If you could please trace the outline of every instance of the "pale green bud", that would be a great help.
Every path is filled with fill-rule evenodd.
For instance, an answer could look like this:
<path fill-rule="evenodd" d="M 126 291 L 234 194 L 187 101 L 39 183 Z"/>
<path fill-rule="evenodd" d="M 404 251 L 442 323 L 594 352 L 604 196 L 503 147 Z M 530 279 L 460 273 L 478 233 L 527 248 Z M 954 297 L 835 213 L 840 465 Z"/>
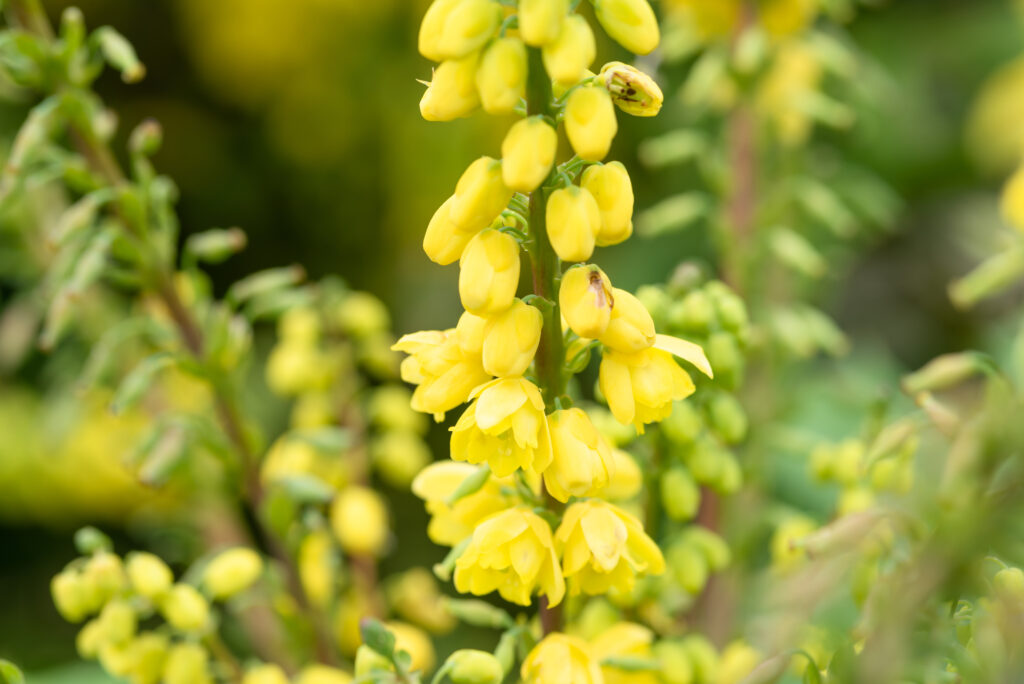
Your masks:
<path fill-rule="evenodd" d="M 688 470 L 681 466 L 674 466 L 664 473 L 659 482 L 662 506 L 671 519 L 682 521 L 690 520 L 696 515 L 700 502 L 700 489 Z"/>
<path fill-rule="evenodd" d="M 668 548 L 666 555 L 666 561 L 677 583 L 688 593 L 692 595 L 697 595 L 703 590 L 707 582 L 709 573 L 709 566 L 707 560 L 698 548 L 684 541 L 678 541 Z"/>
<path fill-rule="evenodd" d="M 390 316 L 384 304 L 376 297 L 369 293 L 363 292 L 353 292 L 346 295 L 339 305 L 336 311 L 337 321 L 342 330 L 347 334 L 356 338 L 363 339 L 378 333 L 386 332 L 390 325 Z"/>
<path fill-rule="evenodd" d="M 727 444 L 733 445 L 739 443 L 745 438 L 748 427 L 747 416 L 740 402 L 734 395 L 726 393 L 718 393 L 711 398 L 706 407 L 709 427 Z"/>
<path fill-rule="evenodd" d="M 52 578 L 51 583 L 51 596 L 58 611 L 68 622 L 79 622 L 94 609 L 82 576 L 76 570 L 66 569 Z"/>
<path fill-rule="evenodd" d="M 355 657 L 355 668 L 354 672 L 356 677 L 368 675 L 372 672 L 378 671 L 391 672 L 393 668 L 391 661 L 365 644 L 361 644 L 357 649 Z"/>
<path fill-rule="evenodd" d="M 169 590 L 173 582 L 173 575 L 170 569 L 163 560 L 153 554 L 144 552 L 137 552 L 129 555 L 127 559 L 126 570 L 133 590 L 140 595 L 153 600 L 159 599 Z"/>
<path fill-rule="evenodd" d="M 493 654 L 478 650 L 463 649 L 453 652 L 448 661 L 448 675 L 453 684 L 500 684 L 504 678 L 504 673 L 500 663 Z"/>
<path fill-rule="evenodd" d="M 671 414 L 659 424 L 666 437 L 672 442 L 679 445 L 691 444 L 697 437 L 702 429 L 702 418 L 692 402 L 681 400 L 673 403 Z"/>
<path fill-rule="evenodd" d="M 209 684 L 211 681 L 208 669 L 208 655 L 204 648 L 194 643 L 178 643 L 170 649 L 164 668 L 164 684 Z"/>
<path fill-rule="evenodd" d="M 116 599 L 110 601 L 105 605 L 98 618 L 103 638 L 105 643 L 122 644 L 130 640 L 135 634 L 137 627 L 137 616 L 130 603 L 124 600 Z"/>
<path fill-rule="evenodd" d="M 212 559 L 205 569 L 203 576 L 203 584 L 214 599 L 220 600 L 232 597 L 250 587 L 259 577 L 263 569 L 263 562 L 260 556 L 254 550 L 244 547 L 225 550 Z"/>
<path fill-rule="evenodd" d="M 182 584 L 175 584 L 162 600 L 160 606 L 160 610 L 169 624 L 176 629 L 185 632 L 194 632 L 202 629 L 208 624 L 210 609 L 207 601 L 192 585 Z"/>

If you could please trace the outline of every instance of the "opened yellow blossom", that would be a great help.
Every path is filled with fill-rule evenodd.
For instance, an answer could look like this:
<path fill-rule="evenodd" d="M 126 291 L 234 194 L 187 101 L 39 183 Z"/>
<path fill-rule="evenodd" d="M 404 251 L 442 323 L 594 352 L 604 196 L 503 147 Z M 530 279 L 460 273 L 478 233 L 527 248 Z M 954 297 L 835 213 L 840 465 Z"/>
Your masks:
<path fill-rule="evenodd" d="M 526 48 L 522 41 L 513 37 L 503 37 L 492 42 L 484 51 L 481 57 L 476 74 L 476 84 L 482 108 L 489 114 L 511 114 L 525 95 L 528 67 L 528 61 Z"/>
<path fill-rule="evenodd" d="M 451 208 L 455 200 L 453 195 L 437 209 L 429 223 L 423 239 L 423 249 L 431 260 L 440 265 L 447 265 L 459 260 L 465 248 L 473 236 L 472 232 L 460 231 L 451 217 Z"/>
<path fill-rule="evenodd" d="M 583 265 L 571 268 L 564 273 L 560 284 L 559 302 L 562 315 L 572 331 L 583 338 L 595 339 L 604 333 L 610 323 L 613 304 L 613 291 L 610 281 L 603 271 L 595 265 Z"/>
<path fill-rule="evenodd" d="M 614 102 L 623 111 L 634 116 L 646 117 L 655 116 L 660 110 L 664 97 L 660 88 L 650 76 L 635 67 L 619 62 L 610 62 L 603 66 L 599 74 Z"/>
<path fill-rule="evenodd" d="M 554 162 L 557 149 L 557 132 L 542 116 L 534 116 L 519 120 L 508 131 L 502 145 L 503 178 L 505 185 L 513 190 L 526 193 L 532 192 L 547 178 Z"/>
<path fill-rule="evenodd" d="M 420 109 L 422 117 L 429 121 L 448 121 L 467 116 L 477 108 L 479 101 L 475 77 L 479 57 L 479 53 L 472 53 L 462 58 L 444 61 L 434 70 L 432 78 L 420 101 Z"/>
<path fill-rule="evenodd" d="M 1010 178 L 1003 191 L 1001 198 L 1001 211 L 1006 221 L 1018 231 L 1024 232 L 1024 166 L 1021 166 Z"/>
<path fill-rule="evenodd" d="M 660 40 L 660 34 L 656 17 L 647 0 L 595 0 L 594 8 L 597 19 L 608 34 L 617 42 L 631 52 L 640 55 L 648 54 L 656 48 Z"/>
<path fill-rule="evenodd" d="M 649 348 L 654 344 L 656 334 L 653 319 L 639 299 L 627 291 L 614 287 L 612 294 L 614 302 L 608 326 L 599 338 L 605 346 L 620 352 L 637 353 Z"/>
<path fill-rule="evenodd" d="M 410 354 L 401 364 L 401 376 L 404 381 L 418 385 L 413 393 L 412 406 L 417 411 L 434 414 L 437 419 L 443 418 L 444 413 L 465 402 L 475 387 L 491 379 L 484 370 L 479 356 L 466 353 L 460 346 L 452 331 L 423 331 L 402 336 L 391 349 Z"/>
<path fill-rule="evenodd" d="M 608 154 L 612 142 L 617 132 L 617 121 L 611 96 L 606 89 L 599 87 L 582 87 L 576 89 L 569 95 L 564 112 L 565 131 L 573 149 L 580 158 L 591 161 L 600 161 Z"/>
<path fill-rule="evenodd" d="M 549 524 L 525 506 L 517 506 L 491 516 L 477 526 L 467 547 L 456 563 L 454 579 L 458 592 L 484 595 L 497 590 L 504 599 L 520 605 L 529 605 L 531 594 L 538 593 L 547 597 L 548 605 L 555 606 L 561 602 L 565 593 L 565 584 L 555 552 Z"/>
<path fill-rule="evenodd" d="M 585 170 L 580 181 L 580 186 L 591 194 L 597 202 L 601 215 L 600 228 L 596 237 L 596 245 L 605 246 L 621 243 L 630 237 L 633 231 L 632 217 L 634 205 L 634 194 L 629 176 L 624 166 L 619 162 L 612 162 L 605 164 L 595 164 Z"/>
<path fill-rule="evenodd" d="M 588 644 L 578 637 L 560 633 L 553 633 L 548 635 L 535 646 L 524 661 L 520 673 L 524 684 L 604 684 L 598 659 Z"/>
<path fill-rule="evenodd" d="M 542 48 L 543 63 L 548 74 L 555 83 L 567 86 L 573 85 L 581 80 L 596 57 L 596 45 L 594 35 L 587 20 L 579 14 L 571 14 L 564 20 L 557 38 Z"/>
<path fill-rule="evenodd" d="M 544 318 L 538 309 L 517 299 L 508 309 L 488 320 L 482 347 L 482 364 L 487 373 L 500 377 L 519 376 L 527 370 L 534 358 L 539 344 Z"/>
<path fill-rule="evenodd" d="M 703 351 L 698 345 L 663 335 L 656 335 L 654 347 L 637 353 L 627 353 L 606 349 L 599 369 L 599 386 L 613 414 L 620 423 L 633 425 L 642 433 L 644 424 L 660 421 L 671 413 L 672 402 L 689 396 L 694 390 L 693 379 L 672 359 L 673 354 L 691 363 L 708 376 L 712 375 L 711 368 Z"/>
<path fill-rule="evenodd" d="M 613 656 L 645 659 L 652 657 L 652 645 L 654 641 L 654 633 L 648 628 L 640 624 L 629 622 L 618 622 L 603 631 L 589 643 L 593 652 L 601 654 L 604 659 Z M 603 665 L 601 669 L 605 684 L 661 684 L 661 679 L 656 671 L 641 671 L 635 672 Z"/>
<path fill-rule="evenodd" d="M 631 591 L 637 577 L 646 574 L 658 575 L 666 570 L 664 558 L 658 546 L 644 531 L 641 521 L 610 503 L 595 499 L 572 504 L 566 511 L 555 536 L 555 544 L 562 561 L 562 567 L 571 595 L 582 593 L 594 595 L 607 593 L 611 588 L 624 594 Z"/>
<path fill-rule="evenodd" d="M 549 239 L 554 250 L 562 261 L 585 261 L 592 255 L 601 221 L 600 210 L 594 197 L 587 191 L 577 186 L 571 186 L 554 191 L 549 198 L 546 211 L 546 225 Z"/>
<path fill-rule="evenodd" d="M 454 199 L 450 209 L 450 217 L 459 231 L 475 233 L 490 225 L 506 207 L 513 193 L 503 182 L 501 161 L 485 156 L 473 162 L 464 172 L 456 184 Z"/>
<path fill-rule="evenodd" d="M 528 45 L 539 47 L 555 41 L 560 33 L 562 24 L 568 14 L 569 4 L 568 0 L 520 0 L 518 5 L 519 29 L 523 41 Z"/>
<path fill-rule="evenodd" d="M 582 409 L 572 408 L 555 411 L 547 418 L 551 436 L 552 452 L 551 464 L 543 471 L 545 486 L 553 498 L 564 503 L 572 496 L 585 496 L 593 494 L 605 487 L 614 473 L 615 462 L 610 445 L 595 427 Z"/>
<path fill-rule="evenodd" d="M 477 464 L 488 463 L 495 475 L 502 477 L 510 475 L 519 469 L 541 472 L 551 463 L 552 449 L 542 396 L 534 384 L 520 376 L 493 381 L 479 388 L 474 395 L 476 399 L 466 410 L 452 429 L 451 456 L 454 460 Z"/>
<path fill-rule="evenodd" d="M 478 468 L 467 463 L 445 461 L 432 464 L 420 472 L 412 483 L 412 491 L 416 496 L 425 501 L 426 509 L 432 515 L 428 528 L 428 536 L 434 543 L 450 546 L 454 546 L 470 536 L 480 522 L 491 515 L 508 507 L 509 501 L 502 493 L 500 484 L 493 478 L 488 478 L 478 491 L 461 498 L 449 505 L 448 499 L 466 479 L 477 473 Z"/>
<path fill-rule="evenodd" d="M 509 235 L 493 229 L 485 229 L 472 238 L 460 257 L 459 295 L 464 308 L 470 313 L 481 316 L 502 312 L 512 305 L 519 282 L 520 268 L 519 244 Z"/>

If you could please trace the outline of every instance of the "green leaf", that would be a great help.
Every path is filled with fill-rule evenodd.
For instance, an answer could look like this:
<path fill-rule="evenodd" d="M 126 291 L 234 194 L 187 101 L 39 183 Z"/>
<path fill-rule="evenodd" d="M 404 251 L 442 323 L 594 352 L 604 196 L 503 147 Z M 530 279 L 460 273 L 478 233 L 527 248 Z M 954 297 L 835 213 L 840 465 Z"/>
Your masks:
<path fill-rule="evenodd" d="M 822 677 L 815 663 L 811 662 L 806 667 L 803 678 L 803 684 L 822 684 Z"/>
<path fill-rule="evenodd" d="M 480 490 L 487 482 L 490 479 L 491 471 L 488 465 L 482 465 L 473 474 L 465 478 L 448 498 L 445 502 L 447 506 L 451 506 L 459 500 Z"/>
<path fill-rule="evenodd" d="M 335 492 L 334 488 L 316 476 L 308 474 L 286 476 L 278 481 L 284 492 L 292 499 L 300 503 L 311 503 L 322 504 L 330 502 L 334 498 Z"/>
<path fill-rule="evenodd" d="M 657 671 L 660 667 L 658 661 L 654 659 L 635 656 L 611 656 L 603 659 L 601 662 L 601 667 L 609 667 L 625 671 L 632 672 Z"/>
<path fill-rule="evenodd" d="M 287 437 L 307 443 L 319 451 L 334 454 L 340 453 L 349 448 L 352 443 L 351 433 L 346 429 L 334 426 L 325 426 L 325 427 L 296 430 L 288 433 Z"/>
<path fill-rule="evenodd" d="M 226 295 L 226 301 L 236 305 L 241 304 L 257 296 L 280 290 L 296 285 L 304 279 L 305 272 L 302 266 L 292 266 L 265 270 L 252 274 L 234 283 L 229 289 Z"/>
<path fill-rule="evenodd" d="M 445 599 L 444 605 L 448 612 L 460 620 L 473 626 L 496 629 L 508 629 L 515 625 L 514 619 L 505 611 L 485 601 L 478 599 Z"/>
<path fill-rule="evenodd" d="M 363 618 L 360 624 L 360 629 L 362 637 L 363 643 L 379 654 L 389 658 L 393 659 L 395 655 L 395 637 L 381 622 L 373 618 Z"/>
<path fill-rule="evenodd" d="M 212 229 L 189 236 L 185 241 L 184 250 L 185 256 L 194 260 L 213 264 L 220 263 L 245 248 L 247 241 L 246 234 L 240 228 L 234 227 L 226 229 Z"/>
<path fill-rule="evenodd" d="M 79 553 L 83 555 L 91 555 L 99 551 L 109 551 L 113 549 L 113 545 L 111 539 L 105 534 L 98 529 L 92 526 L 86 526 L 76 531 L 74 537 L 74 544 Z"/>
<path fill-rule="evenodd" d="M 161 486 L 167 482 L 173 472 L 184 460 L 187 455 L 190 442 L 190 432 L 182 423 L 160 424 L 153 436 L 145 441 L 145 449 L 138 452 L 137 456 L 141 461 L 138 471 L 138 478 L 142 483 L 152 486 Z"/>
<path fill-rule="evenodd" d="M 161 352 L 148 357 L 138 364 L 122 381 L 114 397 L 110 407 L 113 413 L 118 414 L 134 406 L 152 385 L 161 371 L 175 364 L 177 360 L 171 353 Z"/>
<path fill-rule="evenodd" d="M 105 59 L 116 69 L 121 72 L 124 83 L 134 83 L 140 81 L 144 76 L 146 71 L 130 42 L 112 27 L 106 26 L 95 31 L 92 38 L 98 45 Z"/>
<path fill-rule="evenodd" d="M 5 660 L 0 660 L 0 680 L 2 680 L 2 684 L 24 684 L 25 680 L 23 675 L 19 668 L 9 661 Z"/>

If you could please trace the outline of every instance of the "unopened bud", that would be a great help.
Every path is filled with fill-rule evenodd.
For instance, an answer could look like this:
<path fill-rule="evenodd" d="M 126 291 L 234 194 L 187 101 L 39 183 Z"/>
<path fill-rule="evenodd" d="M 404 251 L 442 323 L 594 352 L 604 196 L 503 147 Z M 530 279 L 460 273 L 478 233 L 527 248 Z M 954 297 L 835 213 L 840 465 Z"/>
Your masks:
<path fill-rule="evenodd" d="M 580 262 L 589 259 L 593 252 L 601 223 L 600 209 L 594 197 L 587 191 L 577 186 L 570 186 L 554 191 L 549 197 L 546 212 L 546 224 L 550 241 L 553 249 L 563 261 Z"/>
<path fill-rule="evenodd" d="M 443 61 L 434 71 L 432 78 L 420 101 L 420 113 L 426 121 L 448 121 L 467 116 L 475 110 L 480 102 L 476 86 L 476 74 L 479 58 L 477 53 L 472 53 L 462 58 Z"/>
<path fill-rule="evenodd" d="M 659 675 L 666 684 L 692 684 L 696 681 L 694 677 L 694 669 L 692 661 L 686 648 L 678 641 L 658 641 L 653 647 L 653 653 L 659 664 Z"/>
<path fill-rule="evenodd" d="M 106 60 L 115 68 L 121 72 L 123 80 L 127 83 L 133 83 L 139 81 L 145 76 L 146 70 L 144 66 L 139 60 L 133 46 L 126 38 L 111 27 L 102 27 L 95 32 L 102 52 Z"/>
<path fill-rule="evenodd" d="M 83 578 L 79 572 L 73 569 L 67 569 L 55 575 L 51 581 L 51 595 L 58 612 L 68 621 L 78 623 L 93 610 Z"/>
<path fill-rule="evenodd" d="M 597 19 L 608 34 L 617 42 L 631 52 L 640 55 L 648 54 L 656 48 L 660 40 L 660 33 L 656 17 L 647 0 L 595 0 L 594 9 Z"/>
<path fill-rule="evenodd" d="M 272 664 L 263 664 L 250 669 L 245 674 L 242 680 L 242 684 L 288 684 L 289 681 L 287 675 L 278 665 Z"/>
<path fill-rule="evenodd" d="M 561 312 L 572 330 L 582 338 L 595 339 L 605 332 L 610 322 L 613 305 L 612 287 L 608 278 L 600 268 L 594 265 L 584 265 L 567 270 L 562 278 L 559 293 L 559 301 Z"/>
<path fill-rule="evenodd" d="M 708 426 L 727 444 L 732 445 L 737 444 L 745 438 L 748 427 L 748 422 L 746 414 L 738 399 L 733 394 L 723 393 L 717 393 L 710 400 L 707 405 Z"/>
<path fill-rule="evenodd" d="M 480 316 L 499 314 L 512 306 L 519 283 L 520 267 L 520 248 L 516 240 L 509 234 L 492 229 L 486 229 L 473 236 L 460 257 L 459 292 L 461 301 L 467 312 Z"/>
<path fill-rule="evenodd" d="M 525 95 L 528 67 L 527 49 L 519 38 L 505 37 L 496 40 L 489 45 L 483 53 L 478 66 L 475 79 L 482 108 L 489 114 L 508 114 L 513 112 Z"/>
<path fill-rule="evenodd" d="M 194 643 L 183 642 L 175 645 L 169 650 L 163 674 L 163 684 L 206 684 L 211 681 L 208 669 L 208 654 L 202 646 Z"/>
<path fill-rule="evenodd" d="M 450 208 L 450 218 L 460 232 L 475 233 L 487 227 L 506 208 L 513 193 L 503 182 L 503 170 L 501 161 L 484 155 L 469 165 L 460 177 L 456 185 L 454 200 Z"/>
<path fill-rule="evenodd" d="M 612 142 L 617 132 L 617 122 L 612 99 L 605 87 L 579 87 L 569 95 L 564 112 L 565 131 L 574 151 L 582 158 L 589 161 L 600 161 L 608 154 Z"/>
<path fill-rule="evenodd" d="M 432 455 L 428 447 L 417 434 L 392 430 L 372 440 L 370 451 L 374 467 L 390 485 L 407 490 L 415 476 L 432 460 Z"/>
<path fill-rule="evenodd" d="M 191 585 L 183 584 L 175 584 L 161 602 L 160 609 L 168 623 L 177 630 L 185 632 L 195 632 L 205 628 L 209 619 L 209 605 L 206 599 Z"/>
<path fill-rule="evenodd" d="M 567 17 L 569 6 L 568 0 L 520 0 L 518 5 L 519 25 L 519 30 L 523 40 L 527 45 L 539 47 L 549 44 L 558 38 L 563 22 Z"/>
<path fill-rule="evenodd" d="M 592 194 L 597 202 L 601 217 L 601 226 L 596 238 L 596 244 L 600 246 L 619 244 L 629 238 L 633 231 L 632 217 L 634 205 L 634 195 L 630 178 L 624 166 L 618 161 L 605 164 L 594 164 L 585 170 L 580 181 L 580 186 Z"/>
<path fill-rule="evenodd" d="M 500 684 L 504 678 L 504 672 L 500 663 L 493 654 L 478 650 L 462 649 L 452 653 L 447 662 L 448 669 L 448 675 L 453 684 Z"/>
<path fill-rule="evenodd" d="M 134 636 L 137 628 L 137 617 L 135 611 L 126 600 L 112 600 L 105 605 L 98 618 L 99 625 L 105 643 L 124 644 Z"/>
<path fill-rule="evenodd" d="M 632 66 L 619 62 L 611 62 L 603 66 L 599 75 L 603 81 L 615 104 L 623 111 L 634 116 L 647 117 L 656 115 L 660 110 L 664 98 L 661 89 L 650 76 Z"/>
<path fill-rule="evenodd" d="M 343 298 L 336 311 L 336 316 L 338 324 L 347 335 L 360 339 L 365 339 L 377 334 L 386 332 L 390 325 L 390 317 L 386 307 L 378 298 L 368 292 L 351 292 Z"/>
<path fill-rule="evenodd" d="M 511 377 L 521 375 L 527 370 L 535 356 L 539 343 L 543 325 L 543 316 L 537 308 L 516 299 L 510 308 L 488 321 L 482 349 L 482 360 L 484 371 L 498 377 Z"/>
<path fill-rule="evenodd" d="M 473 238 L 473 233 L 459 231 L 451 216 L 451 208 L 455 200 L 453 195 L 437 209 L 430 221 L 423 238 L 423 250 L 431 260 L 440 265 L 448 265 L 459 260 L 467 244 Z"/>
<path fill-rule="evenodd" d="M 700 415 L 692 403 L 687 401 L 675 401 L 672 407 L 672 412 L 660 424 L 662 431 L 671 442 L 678 445 L 686 445 L 692 443 L 700 433 L 703 424 Z"/>
<path fill-rule="evenodd" d="M 127 579 L 121 559 L 112 553 L 101 552 L 90 558 L 83 571 L 83 578 L 94 606 L 97 608 L 121 592 L 127 584 Z"/>
<path fill-rule="evenodd" d="M 993 584 L 996 591 L 1003 597 L 1011 600 L 1015 602 L 1024 602 L 1024 571 L 1016 567 L 1008 567 L 997 572 L 993 579 Z"/>
<path fill-rule="evenodd" d="M 518 121 L 510 128 L 502 143 L 502 172 L 505 185 L 513 190 L 528 193 L 536 189 L 548 176 L 554 162 L 557 150 L 557 132 L 542 116 L 532 116 Z"/>
<path fill-rule="evenodd" d="M 244 547 L 238 547 L 221 552 L 210 561 L 203 574 L 203 584 L 214 599 L 221 600 L 232 597 L 250 587 L 259 577 L 263 569 L 263 562 L 260 556 L 254 550 Z"/>
<path fill-rule="evenodd" d="M 699 548 L 684 541 L 678 541 L 668 548 L 666 555 L 666 561 L 677 583 L 688 593 L 692 595 L 697 595 L 703 590 L 708 580 L 709 570 L 708 562 Z"/>
<path fill-rule="evenodd" d="M 698 525 L 694 525 L 687 528 L 683 534 L 683 538 L 690 544 L 700 550 L 707 562 L 711 570 L 717 572 L 725 569 L 731 562 L 731 552 L 727 544 L 719 535 L 704 527 Z"/>
<path fill-rule="evenodd" d="M 1000 205 L 1003 216 L 1008 223 L 1018 231 L 1024 232 L 1024 166 L 1020 166 L 1009 179 L 1003 190 Z"/>
<path fill-rule="evenodd" d="M 542 50 L 543 63 L 548 74 L 555 83 L 568 86 L 574 85 L 581 80 L 596 56 L 596 45 L 594 35 L 586 19 L 580 14 L 571 14 L 562 21 L 561 28 L 555 40 L 545 45 Z"/>
<path fill-rule="evenodd" d="M 386 507 L 378 493 L 366 487 L 352 486 L 341 491 L 332 504 L 330 511 L 330 520 L 332 529 L 342 548 L 351 553 L 377 555 L 383 551 L 388 539 L 388 516 Z"/>
<path fill-rule="evenodd" d="M 696 515 L 700 502 L 700 489 L 690 473 L 684 466 L 674 466 L 665 472 L 659 482 L 662 505 L 666 513 L 674 520 L 683 521 L 691 520 Z"/>

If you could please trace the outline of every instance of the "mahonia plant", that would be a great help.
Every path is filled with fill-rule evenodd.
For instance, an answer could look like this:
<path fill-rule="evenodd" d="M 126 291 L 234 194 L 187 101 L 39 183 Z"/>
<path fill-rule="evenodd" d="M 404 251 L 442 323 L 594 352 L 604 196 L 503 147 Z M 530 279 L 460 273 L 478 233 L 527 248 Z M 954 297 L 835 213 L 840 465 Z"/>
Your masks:
<path fill-rule="evenodd" d="M 433 518 L 427 531 L 432 540 L 452 549 L 436 572 L 453 578 L 457 591 L 480 596 L 496 592 L 513 604 L 528 606 L 538 597 L 538 623 L 517 621 L 503 611 L 473 599 L 450 602 L 452 611 L 466 621 L 505 630 L 494 654 L 458 650 L 437 672 L 455 682 L 501 682 L 519 657 L 521 680 L 533 684 L 590 683 L 653 675 L 662 665 L 652 657 L 653 633 L 643 625 L 615 620 L 592 639 L 577 627 L 591 609 L 586 596 L 607 597 L 633 604 L 639 579 L 665 571 L 663 552 L 621 500 L 637 496 L 643 475 L 632 456 L 614 447 L 596 426 L 574 379 L 599 349 L 598 389 L 616 422 L 639 432 L 669 416 L 675 403 L 695 392 L 694 381 L 673 357 L 679 357 L 710 377 L 712 370 L 699 344 L 658 333 L 650 313 L 636 296 L 617 287 L 599 266 L 588 263 L 597 247 L 620 243 L 632 234 L 633 189 L 624 165 L 605 161 L 617 130 L 615 107 L 635 116 L 654 116 L 662 106 L 662 92 L 648 74 L 621 62 L 609 62 L 594 74 L 595 39 L 589 23 L 568 0 L 437 0 L 428 8 L 419 33 L 420 54 L 439 63 L 419 105 L 427 120 L 448 121 L 481 109 L 492 114 L 518 114 L 502 142 L 501 159 L 483 156 L 468 167 L 428 225 L 422 246 L 439 266 L 459 262 L 459 295 L 465 311 L 453 329 L 412 332 L 394 346 L 409 355 L 402 363 L 402 378 L 415 385 L 412 407 L 440 419 L 465 402 L 470 403 L 451 430 L 451 461 L 428 466 L 412 483 Z M 646 0 L 594 0 L 594 14 L 608 35 L 637 55 L 652 52 L 660 41 L 656 18 Z M 408 676 L 408 670 L 386 639 L 368 629 L 366 646 L 381 656 L 381 678 Z M 558 163 L 558 131 L 562 126 L 574 156 Z M 519 298 L 523 263 L 532 287 Z M 481 675 L 468 675 L 470 661 Z"/>

